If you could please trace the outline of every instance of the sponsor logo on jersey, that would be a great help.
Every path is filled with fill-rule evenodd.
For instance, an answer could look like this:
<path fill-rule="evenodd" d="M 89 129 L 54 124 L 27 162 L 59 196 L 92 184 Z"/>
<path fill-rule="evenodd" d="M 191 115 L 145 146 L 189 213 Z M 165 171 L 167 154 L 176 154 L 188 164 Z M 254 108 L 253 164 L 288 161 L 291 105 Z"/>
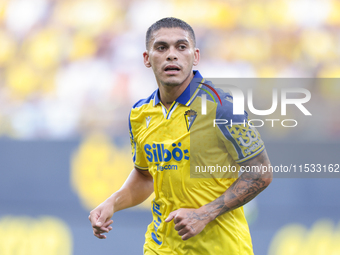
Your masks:
<path fill-rule="evenodd" d="M 149 144 L 145 144 L 144 149 L 145 152 L 147 156 L 147 160 L 150 162 L 168 162 L 173 159 L 174 160 L 178 162 L 179 162 L 184 159 L 185 160 L 189 160 L 189 150 L 187 149 L 182 150 L 181 148 L 180 148 L 182 144 L 179 142 L 178 144 L 174 143 L 172 145 L 172 150 L 170 149 L 166 149 L 164 145 L 165 144 L 155 144 L 155 143 L 151 145 Z"/>

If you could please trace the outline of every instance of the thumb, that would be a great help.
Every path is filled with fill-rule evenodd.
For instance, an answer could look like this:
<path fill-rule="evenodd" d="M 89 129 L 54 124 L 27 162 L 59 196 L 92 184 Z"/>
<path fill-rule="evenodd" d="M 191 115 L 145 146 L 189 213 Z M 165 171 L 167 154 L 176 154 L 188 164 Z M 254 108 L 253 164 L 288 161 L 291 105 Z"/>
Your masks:
<path fill-rule="evenodd" d="M 165 222 L 171 222 L 169 221 L 173 220 L 177 213 L 177 210 L 176 210 L 172 212 L 171 212 L 167 218 L 166 217 Z"/>
<path fill-rule="evenodd" d="M 98 219 L 96 223 L 97 228 L 98 227 L 101 227 L 106 221 L 106 219 L 102 214 Z"/>

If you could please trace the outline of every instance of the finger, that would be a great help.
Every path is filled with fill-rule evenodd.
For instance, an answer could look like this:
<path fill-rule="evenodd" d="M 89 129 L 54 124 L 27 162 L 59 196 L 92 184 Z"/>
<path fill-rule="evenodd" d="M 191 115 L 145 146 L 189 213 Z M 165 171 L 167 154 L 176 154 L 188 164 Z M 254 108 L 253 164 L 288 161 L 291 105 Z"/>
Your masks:
<path fill-rule="evenodd" d="M 105 233 L 103 232 L 108 233 L 111 229 L 112 231 L 112 227 L 110 226 L 109 225 L 113 223 L 113 220 L 109 220 L 111 221 L 106 221 L 108 222 L 104 223 L 102 227 L 95 227 L 93 228 L 96 233 Z"/>
<path fill-rule="evenodd" d="M 177 210 L 172 212 L 171 212 L 167 218 L 166 217 L 165 222 L 169 222 L 176 216 L 177 212 Z"/>
<path fill-rule="evenodd" d="M 182 240 L 185 240 L 183 241 L 187 240 L 193 236 L 189 231 L 188 233 L 187 233 L 182 236 Z"/>
<path fill-rule="evenodd" d="M 107 228 L 113 223 L 113 220 L 110 220 L 106 222 L 102 225 L 102 227 Z"/>
<path fill-rule="evenodd" d="M 180 222 L 175 225 L 175 230 L 178 231 L 182 229 L 187 225 L 183 224 L 183 222 Z"/>
<path fill-rule="evenodd" d="M 107 216 L 102 212 L 100 216 L 96 222 L 95 226 L 98 227 L 102 227 L 107 220 Z"/>
<path fill-rule="evenodd" d="M 181 222 L 183 218 L 179 215 L 177 213 L 174 218 L 174 223 L 177 224 Z"/>
<path fill-rule="evenodd" d="M 102 228 L 97 229 L 98 233 L 107 233 L 110 231 L 108 230 L 110 229 L 106 228 L 100 227 Z"/>
<path fill-rule="evenodd" d="M 95 227 L 98 217 L 99 219 L 99 214 L 97 213 L 93 213 L 91 212 L 89 216 L 89 219 L 91 223 L 92 227 Z"/>
<path fill-rule="evenodd" d="M 101 234 L 94 234 L 97 238 L 102 239 L 106 239 L 106 236 Z"/>
<path fill-rule="evenodd" d="M 96 233 L 95 231 L 93 232 L 94 236 L 95 236 L 100 239 L 106 239 L 106 236 L 100 233 Z"/>
<path fill-rule="evenodd" d="M 106 230 L 97 229 L 95 229 L 92 231 L 96 234 L 99 234 L 108 233 L 108 230 L 104 229 Z"/>
<path fill-rule="evenodd" d="M 113 222 L 113 220 L 110 220 L 106 222 L 99 228 L 97 227 L 95 228 L 104 231 L 102 232 L 106 232 L 108 233 L 112 228 L 112 226 L 109 230 L 110 224 L 114 223 Z"/>
<path fill-rule="evenodd" d="M 108 228 L 104 228 L 102 227 L 98 230 L 102 233 L 105 233 L 103 232 L 108 233 L 110 230 Z"/>
<path fill-rule="evenodd" d="M 184 236 L 185 234 L 189 233 L 188 229 L 186 228 L 182 228 L 182 229 L 178 231 L 178 233 L 180 236 Z"/>
<path fill-rule="evenodd" d="M 101 235 L 107 232 L 103 231 L 94 231 L 94 235 Z"/>
<path fill-rule="evenodd" d="M 102 232 L 106 232 L 107 233 L 113 229 L 110 225 L 109 227 L 105 228 L 101 227 L 100 229 Z"/>

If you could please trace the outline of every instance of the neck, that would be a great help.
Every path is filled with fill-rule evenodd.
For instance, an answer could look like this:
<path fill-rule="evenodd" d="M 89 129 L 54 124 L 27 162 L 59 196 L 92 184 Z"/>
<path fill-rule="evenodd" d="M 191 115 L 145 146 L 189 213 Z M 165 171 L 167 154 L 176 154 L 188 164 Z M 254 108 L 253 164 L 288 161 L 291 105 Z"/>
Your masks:
<path fill-rule="evenodd" d="M 193 72 L 191 72 L 191 73 L 183 83 L 176 86 L 169 86 L 165 85 L 160 82 L 158 82 L 158 84 L 160 95 L 160 99 L 163 105 L 168 109 L 169 109 L 172 104 L 183 92 L 188 86 L 193 78 L 194 76 Z"/>

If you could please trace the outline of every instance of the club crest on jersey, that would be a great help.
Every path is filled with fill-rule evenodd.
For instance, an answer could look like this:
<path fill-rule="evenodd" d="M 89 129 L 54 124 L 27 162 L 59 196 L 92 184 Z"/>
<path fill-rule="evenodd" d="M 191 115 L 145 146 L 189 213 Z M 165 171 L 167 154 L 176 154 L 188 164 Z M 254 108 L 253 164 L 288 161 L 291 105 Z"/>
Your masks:
<path fill-rule="evenodd" d="M 187 110 L 184 115 L 187 127 L 188 132 L 189 131 L 191 127 L 197 116 L 197 112 L 193 110 L 189 109 L 191 110 Z"/>
<path fill-rule="evenodd" d="M 151 116 L 147 116 L 146 119 L 146 128 L 148 128 L 152 117 Z"/>

